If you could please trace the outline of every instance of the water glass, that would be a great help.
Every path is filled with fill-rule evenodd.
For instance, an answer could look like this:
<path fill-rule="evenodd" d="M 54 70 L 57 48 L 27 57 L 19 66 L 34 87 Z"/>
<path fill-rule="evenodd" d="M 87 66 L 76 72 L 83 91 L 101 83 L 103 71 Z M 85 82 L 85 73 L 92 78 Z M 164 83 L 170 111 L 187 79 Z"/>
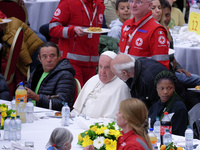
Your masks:
<path fill-rule="evenodd" d="M 173 29 L 173 34 L 179 34 L 180 26 L 174 26 Z"/>

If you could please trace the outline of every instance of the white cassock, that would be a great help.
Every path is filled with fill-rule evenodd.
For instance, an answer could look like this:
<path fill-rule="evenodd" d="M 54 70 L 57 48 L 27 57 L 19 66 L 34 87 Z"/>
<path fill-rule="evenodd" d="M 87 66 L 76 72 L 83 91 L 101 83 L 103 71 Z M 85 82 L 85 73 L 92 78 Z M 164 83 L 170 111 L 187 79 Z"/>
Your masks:
<path fill-rule="evenodd" d="M 77 114 L 82 114 L 92 118 L 112 118 L 112 119 L 116 118 L 116 114 L 118 111 L 120 102 L 126 99 L 131 98 L 130 91 L 130 90 L 126 84 L 121 80 L 117 77 L 114 77 L 109 83 L 105 84 L 101 82 L 98 75 L 95 75 L 86 82 L 78 96 L 73 107 L 74 109 L 71 111 Z"/>

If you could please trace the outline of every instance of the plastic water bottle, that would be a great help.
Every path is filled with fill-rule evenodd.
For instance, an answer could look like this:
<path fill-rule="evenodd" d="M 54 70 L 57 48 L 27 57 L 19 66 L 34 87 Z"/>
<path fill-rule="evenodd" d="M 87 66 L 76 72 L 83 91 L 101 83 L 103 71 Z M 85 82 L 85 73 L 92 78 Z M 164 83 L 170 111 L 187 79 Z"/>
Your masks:
<path fill-rule="evenodd" d="M 11 109 L 15 111 L 17 110 L 16 107 L 16 102 L 14 97 L 13 100 L 11 102 Z"/>
<path fill-rule="evenodd" d="M 10 139 L 8 140 L 11 140 L 16 141 L 17 139 L 16 130 L 17 132 L 17 124 L 15 118 L 16 117 L 11 117 L 11 119 L 9 123 L 9 127 L 10 131 L 9 129 L 10 133 Z"/>
<path fill-rule="evenodd" d="M 69 126 L 69 121 L 70 109 L 67 103 L 66 102 L 62 108 L 62 126 Z"/>
<path fill-rule="evenodd" d="M 154 133 L 153 128 L 150 128 L 148 134 L 149 137 L 152 144 L 153 150 L 155 148 L 157 140 L 156 134 Z"/>
<path fill-rule="evenodd" d="M 185 132 L 185 142 L 186 146 L 185 150 L 193 150 L 193 131 L 190 126 L 188 126 Z"/>
<path fill-rule="evenodd" d="M 172 142 L 172 136 L 170 132 L 169 134 L 169 129 L 165 129 L 165 133 L 163 137 L 163 144 L 166 145 L 167 145 Z"/>
<path fill-rule="evenodd" d="M 172 132 L 172 128 L 171 119 L 168 114 L 168 112 L 164 112 L 164 116 L 161 121 L 161 132 L 160 130 L 161 138 L 161 144 L 163 144 L 163 137 L 165 133 L 165 129 L 168 129 L 171 134 Z"/>
<path fill-rule="evenodd" d="M 27 104 L 26 105 L 26 122 L 29 123 L 33 123 L 34 119 L 34 114 L 33 116 L 34 108 L 34 104 L 33 104 L 31 99 L 29 99 Z"/>
<path fill-rule="evenodd" d="M 26 123 L 26 104 L 25 104 L 23 99 L 21 99 L 19 104 L 18 105 L 18 115 L 19 115 L 22 122 L 22 123 Z"/>
<path fill-rule="evenodd" d="M 10 132 L 9 134 L 10 130 L 9 127 L 10 129 L 9 124 L 11 120 L 9 115 L 8 117 L 7 115 L 7 117 L 4 122 L 4 135 L 3 139 L 5 140 L 9 140 L 10 138 Z"/>
<path fill-rule="evenodd" d="M 156 118 L 156 122 L 154 124 L 154 133 L 156 134 L 157 140 L 157 146 L 159 147 L 161 143 L 160 138 L 160 131 L 161 125 L 158 115 Z"/>
<path fill-rule="evenodd" d="M 27 92 L 23 85 L 23 82 L 20 82 L 18 87 L 15 92 L 16 107 L 18 109 L 18 104 L 19 104 L 21 99 L 23 99 L 25 104 L 26 102 L 27 104 Z M 17 116 L 18 115 L 18 111 L 17 109 L 16 112 Z"/>
<path fill-rule="evenodd" d="M 197 2 L 196 0 L 193 0 L 193 4 L 192 4 L 191 8 L 199 9 L 199 5 L 198 7 Z"/>
<path fill-rule="evenodd" d="M 17 140 L 21 140 L 21 129 L 22 123 L 20 119 L 20 116 L 17 116 L 16 120 L 17 126 L 16 137 L 17 135 Z"/>

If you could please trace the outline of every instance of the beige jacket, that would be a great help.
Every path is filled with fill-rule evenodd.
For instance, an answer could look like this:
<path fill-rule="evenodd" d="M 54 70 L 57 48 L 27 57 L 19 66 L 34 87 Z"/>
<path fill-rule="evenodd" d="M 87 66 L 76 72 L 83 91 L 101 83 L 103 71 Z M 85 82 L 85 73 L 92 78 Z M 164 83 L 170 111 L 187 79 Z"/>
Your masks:
<path fill-rule="evenodd" d="M 3 37 L 2 36 L 2 40 L 7 42 L 7 43 L 11 45 L 15 34 L 18 28 L 22 26 L 24 30 L 24 34 L 23 41 L 20 54 L 19 53 L 19 58 L 17 64 L 17 66 L 21 73 L 27 76 L 27 73 L 28 67 L 32 62 L 31 56 L 43 43 L 43 41 L 33 32 L 29 26 L 20 20 L 14 17 L 9 18 L 13 21 L 9 22 Z M 4 58 L 8 58 L 9 49 L 6 49 L 6 51 L 4 51 Z"/>

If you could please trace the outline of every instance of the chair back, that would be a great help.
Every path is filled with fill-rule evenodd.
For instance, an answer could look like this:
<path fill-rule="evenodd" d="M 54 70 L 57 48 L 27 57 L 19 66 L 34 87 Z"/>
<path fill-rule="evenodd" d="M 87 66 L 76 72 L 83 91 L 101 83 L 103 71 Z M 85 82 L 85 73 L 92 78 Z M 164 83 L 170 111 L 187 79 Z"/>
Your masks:
<path fill-rule="evenodd" d="M 0 0 L 0 10 L 8 17 L 6 18 L 15 17 L 24 22 L 27 24 L 28 22 L 28 14 L 26 9 L 25 6 L 19 6 L 17 2 L 17 0 Z"/>
<path fill-rule="evenodd" d="M 11 45 L 10 51 L 8 57 L 6 65 L 6 69 L 5 70 L 4 76 L 8 84 L 10 84 L 13 80 L 15 74 L 16 66 L 18 59 L 20 53 L 23 40 L 23 28 L 21 27 L 19 27 L 15 34 L 13 41 Z"/>
<path fill-rule="evenodd" d="M 75 88 L 76 86 L 75 91 L 74 101 L 75 103 L 76 99 L 78 96 L 81 90 L 81 86 L 79 80 L 76 78 L 74 78 L 75 84 Z"/>

